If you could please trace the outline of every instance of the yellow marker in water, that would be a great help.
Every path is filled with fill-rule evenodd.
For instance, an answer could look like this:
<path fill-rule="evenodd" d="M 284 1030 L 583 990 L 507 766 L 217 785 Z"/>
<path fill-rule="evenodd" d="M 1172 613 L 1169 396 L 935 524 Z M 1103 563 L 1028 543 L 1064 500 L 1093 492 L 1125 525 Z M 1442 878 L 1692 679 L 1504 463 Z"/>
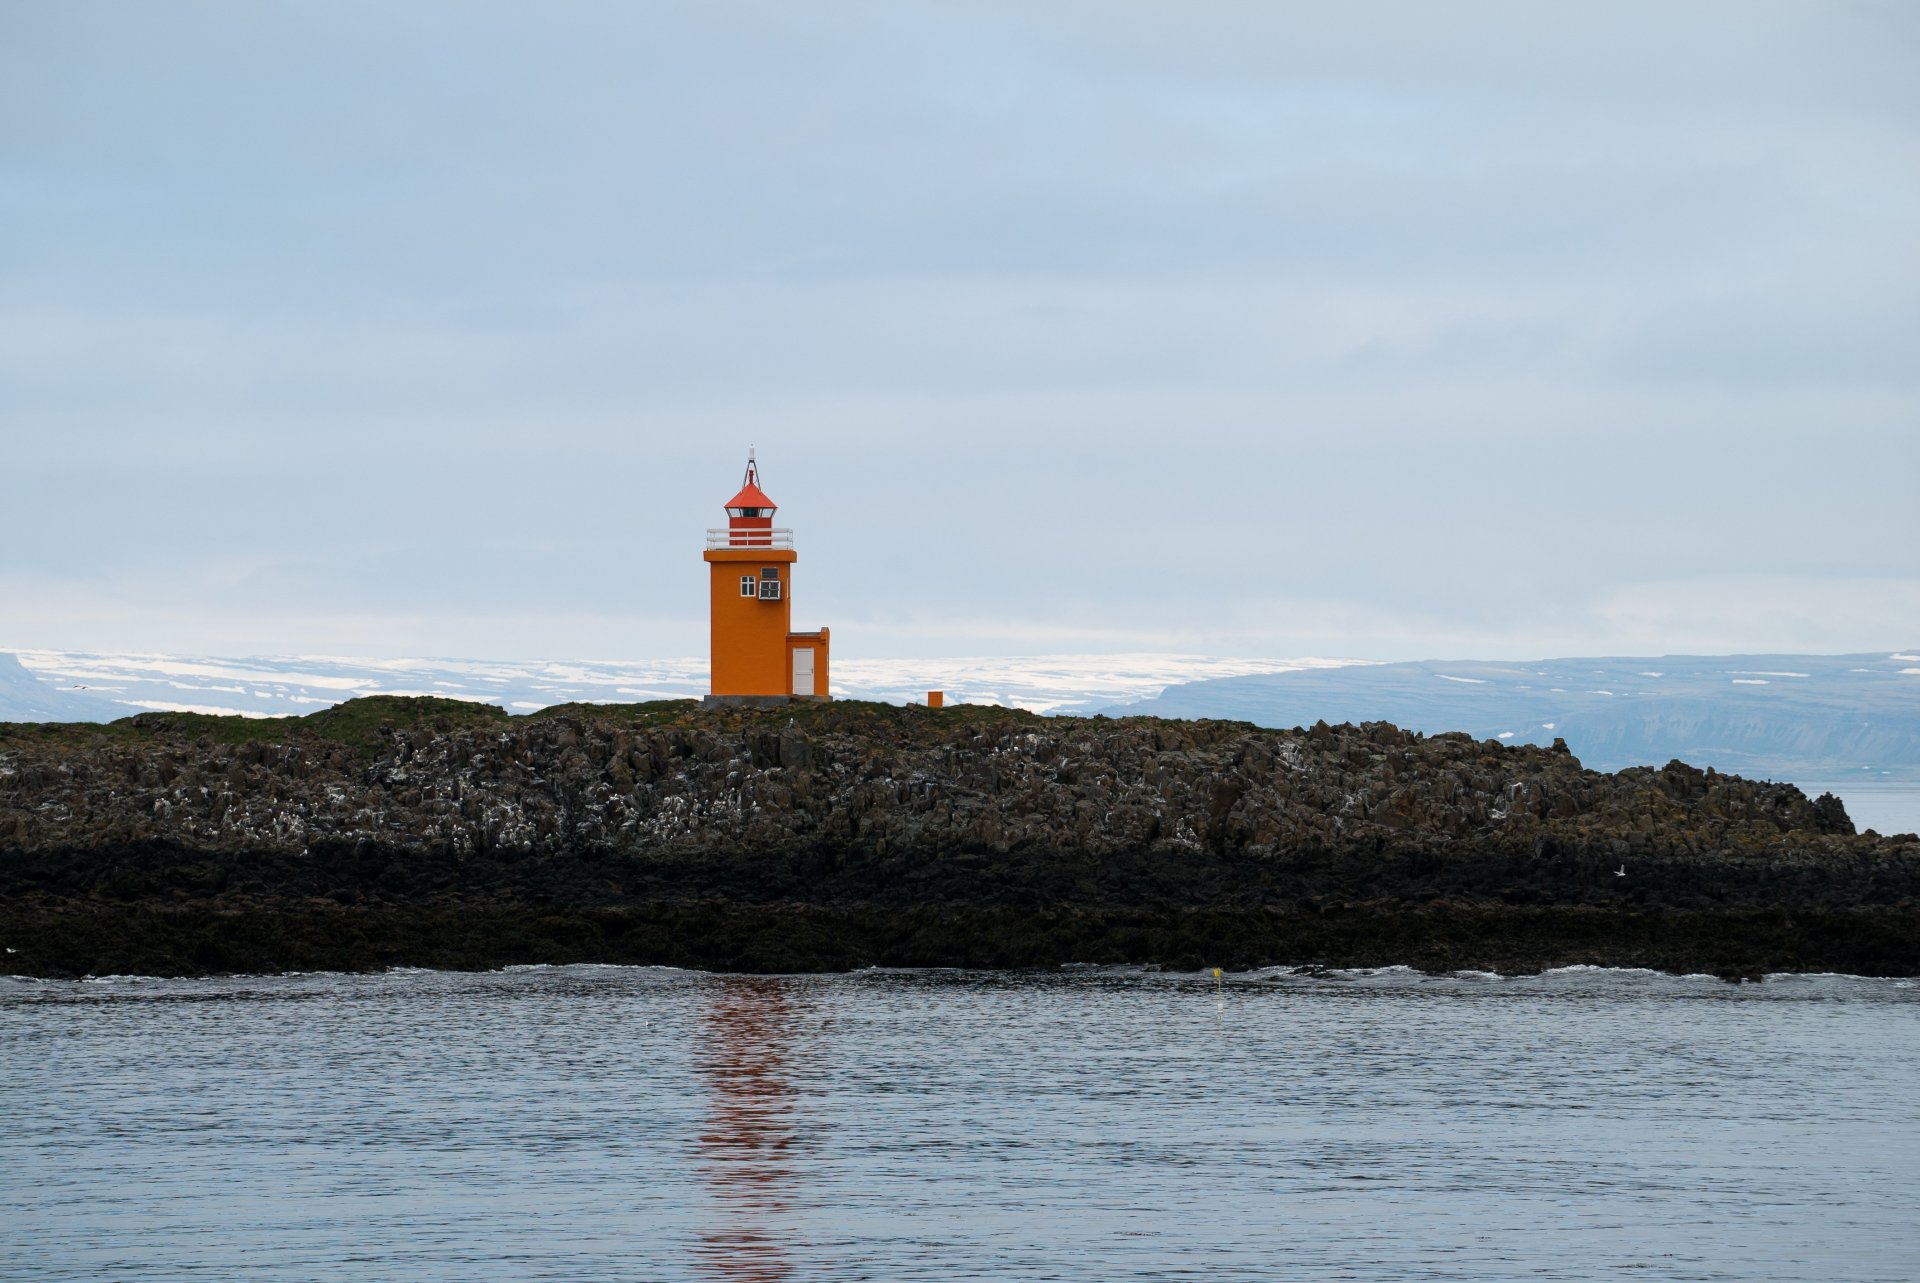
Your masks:
<path fill-rule="evenodd" d="M 1224 991 L 1222 974 L 1222 970 L 1217 967 L 1213 969 L 1213 974 L 1216 980 L 1217 992 L 1217 1003 L 1223 1003 L 1224 997 Z"/>

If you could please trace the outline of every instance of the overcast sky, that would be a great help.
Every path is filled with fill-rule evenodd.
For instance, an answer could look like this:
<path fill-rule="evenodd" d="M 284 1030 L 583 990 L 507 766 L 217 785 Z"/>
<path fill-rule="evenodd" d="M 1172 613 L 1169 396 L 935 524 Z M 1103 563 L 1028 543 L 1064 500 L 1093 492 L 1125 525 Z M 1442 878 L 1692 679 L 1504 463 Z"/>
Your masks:
<path fill-rule="evenodd" d="M 58 3 L 0 0 L 0 646 L 394 655 L 648 657 L 705 651 L 703 529 L 718 523 L 751 442 L 799 548 L 795 626 L 833 626 L 836 654 L 890 656 L 1129 650 L 1396 658 L 1898 647 L 1920 640 L 1920 7 L 1907 3 L 1550 4 L 996 3 Z"/>

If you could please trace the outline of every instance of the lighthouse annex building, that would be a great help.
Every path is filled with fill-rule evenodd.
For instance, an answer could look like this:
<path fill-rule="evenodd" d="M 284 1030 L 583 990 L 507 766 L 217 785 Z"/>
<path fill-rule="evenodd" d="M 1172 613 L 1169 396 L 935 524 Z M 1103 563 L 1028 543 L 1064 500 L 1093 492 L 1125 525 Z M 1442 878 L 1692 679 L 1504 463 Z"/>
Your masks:
<path fill-rule="evenodd" d="M 705 556 L 710 572 L 710 702 L 749 702 L 776 698 L 829 699 L 829 629 L 795 633 L 790 623 L 796 555 L 791 530 L 772 525 L 777 506 L 760 487 L 756 461 L 750 451 L 742 488 L 726 503 L 727 527 L 708 530 Z"/>

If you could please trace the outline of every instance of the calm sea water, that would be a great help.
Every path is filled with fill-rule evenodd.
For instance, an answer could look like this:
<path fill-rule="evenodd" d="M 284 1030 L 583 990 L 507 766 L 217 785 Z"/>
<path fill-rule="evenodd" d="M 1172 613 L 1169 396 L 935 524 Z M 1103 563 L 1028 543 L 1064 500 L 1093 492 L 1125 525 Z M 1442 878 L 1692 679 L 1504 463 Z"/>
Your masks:
<path fill-rule="evenodd" d="M 1862 773 L 1847 777 L 1817 780 L 1803 783 L 1795 781 L 1809 797 L 1817 797 L 1821 793 L 1831 791 L 1841 798 L 1857 828 L 1863 831 L 1870 828 L 1884 834 L 1920 833 L 1920 785 L 1909 779 L 1883 779 Z"/>
<path fill-rule="evenodd" d="M 12 1279 L 744 1279 L 1911 1280 L 1920 1270 L 1920 982 L 1780 976 L 1756 985 L 1577 968 L 1526 979 L 1381 973 L 1229 976 L 1219 997 L 1209 977 L 1100 970 L 1038 974 L 875 972 L 820 978 L 723 977 L 654 969 L 581 967 L 493 973 L 0 983 L 0 1275 Z"/>

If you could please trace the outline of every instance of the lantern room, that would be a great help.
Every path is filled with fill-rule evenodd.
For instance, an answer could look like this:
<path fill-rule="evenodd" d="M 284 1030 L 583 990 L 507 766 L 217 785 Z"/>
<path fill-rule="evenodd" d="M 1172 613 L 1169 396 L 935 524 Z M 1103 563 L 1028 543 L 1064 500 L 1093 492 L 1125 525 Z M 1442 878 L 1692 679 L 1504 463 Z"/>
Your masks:
<path fill-rule="evenodd" d="M 759 488 L 756 462 L 751 451 L 741 490 L 724 506 L 728 519 L 729 546 L 770 546 L 773 518 L 778 506 Z"/>
<path fill-rule="evenodd" d="M 777 504 L 761 489 L 756 460 L 751 449 L 741 488 L 725 505 L 727 527 L 708 530 L 705 558 L 710 568 L 710 702 L 760 702 L 792 698 L 827 700 L 829 631 L 796 632 L 790 627 L 796 557 L 791 530 L 773 527 Z"/>

